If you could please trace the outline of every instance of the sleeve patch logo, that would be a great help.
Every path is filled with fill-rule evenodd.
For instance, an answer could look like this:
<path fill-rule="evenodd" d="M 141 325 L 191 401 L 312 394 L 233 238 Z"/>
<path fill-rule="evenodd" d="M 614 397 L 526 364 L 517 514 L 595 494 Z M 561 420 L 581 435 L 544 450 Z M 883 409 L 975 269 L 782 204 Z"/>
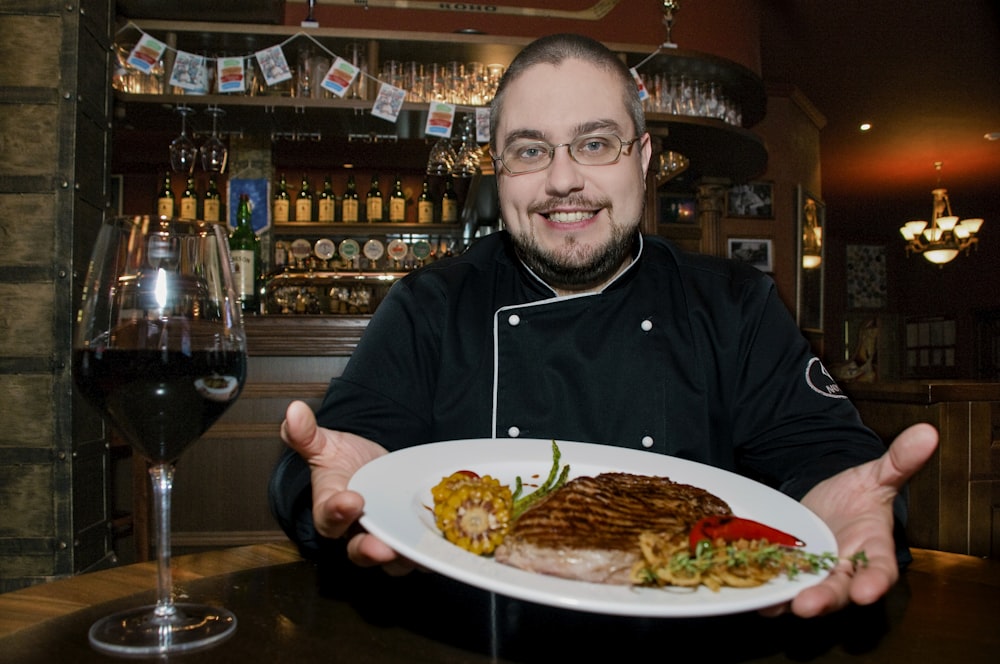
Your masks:
<path fill-rule="evenodd" d="M 808 363 L 805 372 L 805 380 L 810 389 L 821 395 L 829 398 L 842 399 L 846 399 L 847 397 L 831 375 L 818 358 L 812 357 Z"/>

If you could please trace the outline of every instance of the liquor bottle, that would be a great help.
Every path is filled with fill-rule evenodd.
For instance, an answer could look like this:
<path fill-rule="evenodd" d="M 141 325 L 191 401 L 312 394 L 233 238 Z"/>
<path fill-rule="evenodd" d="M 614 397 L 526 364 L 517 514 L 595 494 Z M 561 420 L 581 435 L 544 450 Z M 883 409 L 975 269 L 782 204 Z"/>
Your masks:
<path fill-rule="evenodd" d="M 396 175 L 389 202 L 389 221 L 395 223 L 401 223 L 406 221 L 406 197 L 403 191 L 400 175 Z"/>
<path fill-rule="evenodd" d="M 203 199 L 203 220 L 210 223 L 216 223 L 220 222 L 222 218 L 221 203 L 221 196 L 218 190 L 215 175 L 209 179 L 209 184 Z"/>
<path fill-rule="evenodd" d="M 194 220 L 198 218 L 198 200 L 194 178 L 188 176 L 186 186 L 181 195 L 180 202 L 180 219 Z"/>
<path fill-rule="evenodd" d="M 358 223 L 359 219 L 359 203 L 360 197 L 357 191 L 355 179 L 351 174 L 348 178 L 346 190 L 343 197 L 342 208 L 341 221 L 345 223 Z"/>
<path fill-rule="evenodd" d="M 445 188 L 442 194 L 441 209 L 442 207 L 441 219 L 442 223 L 457 223 L 458 219 L 458 210 L 457 195 L 454 190 L 452 177 L 448 174 L 445 184 Z"/>
<path fill-rule="evenodd" d="M 309 183 L 305 174 L 303 174 L 299 191 L 296 198 L 295 212 L 295 220 L 298 222 L 308 222 L 313 221 L 312 209 L 313 205 L 313 197 L 309 187 Z"/>
<path fill-rule="evenodd" d="M 418 223 L 433 223 L 435 207 L 433 199 L 430 192 L 430 187 L 429 180 L 426 176 L 423 181 L 423 187 L 417 203 Z"/>
<path fill-rule="evenodd" d="M 236 217 L 236 226 L 230 236 L 229 242 L 235 281 L 242 310 L 247 313 L 259 313 L 259 287 L 261 264 L 260 241 L 253 229 L 251 218 L 252 213 L 248 194 L 240 194 L 239 205 Z"/>
<path fill-rule="evenodd" d="M 157 198 L 157 216 L 171 218 L 174 216 L 174 198 L 171 183 L 171 177 L 170 172 L 167 172 Z"/>
<path fill-rule="evenodd" d="M 273 197 L 273 218 L 274 222 L 279 223 L 288 222 L 290 217 L 290 197 L 287 191 L 286 175 L 282 174 L 279 181 L 278 188 Z"/>
<path fill-rule="evenodd" d="M 378 174 L 374 174 L 371 179 L 370 188 L 366 197 L 366 214 L 368 223 L 375 223 L 383 221 L 383 200 L 379 185 L 379 181 Z"/>
<path fill-rule="evenodd" d="M 318 196 L 318 221 L 321 223 L 334 223 L 335 213 L 336 196 L 333 192 L 331 178 L 327 175 L 324 181 L 324 187 Z"/>

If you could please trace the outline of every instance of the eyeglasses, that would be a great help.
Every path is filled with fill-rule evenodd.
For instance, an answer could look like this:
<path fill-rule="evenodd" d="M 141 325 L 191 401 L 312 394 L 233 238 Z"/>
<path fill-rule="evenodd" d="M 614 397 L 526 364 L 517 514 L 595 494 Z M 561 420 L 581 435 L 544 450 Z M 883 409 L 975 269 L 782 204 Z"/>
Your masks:
<path fill-rule="evenodd" d="M 639 141 L 641 136 L 625 142 L 615 134 L 595 133 L 579 136 L 571 142 L 554 145 L 544 141 L 532 140 L 516 140 L 511 143 L 498 155 L 492 154 L 493 159 L 500 161 L 509 174 L 516 175 L 539 171 L 548 167 L 553 160 L 556 148 L 567 147 L 570 157 L 579 164 L 589 166 L 609 165 L 618 161 L 624 148 Z"/>

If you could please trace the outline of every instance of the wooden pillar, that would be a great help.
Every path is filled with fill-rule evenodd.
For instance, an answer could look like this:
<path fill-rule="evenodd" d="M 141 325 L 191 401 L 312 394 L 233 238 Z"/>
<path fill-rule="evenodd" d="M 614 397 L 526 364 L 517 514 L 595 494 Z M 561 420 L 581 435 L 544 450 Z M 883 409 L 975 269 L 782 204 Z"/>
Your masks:
<path fill-rule="evenodd" d="M 722 218 L 725 212 L 725 194 L 728 187 L 728 180 L 707 177 L 701 179 L 697 185 L 697 206 L 698 224 L 701 230 L 700 252 L 708 255 L 724 256 L 726 252 L 726 239 L 723 235 L 721 228 Z"/>

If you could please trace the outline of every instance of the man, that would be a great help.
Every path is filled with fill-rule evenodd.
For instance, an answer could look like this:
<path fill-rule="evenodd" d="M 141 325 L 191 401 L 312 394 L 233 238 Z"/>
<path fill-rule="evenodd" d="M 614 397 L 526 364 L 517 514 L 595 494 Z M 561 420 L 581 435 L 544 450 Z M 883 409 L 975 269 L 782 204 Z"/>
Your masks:
<path fill-rule="evenodd" d="M 888 451 L 859 421 L 856 412 L 808 347 L 765 275 L 739 263 L 681 253 L 664 240 L 639 234 L 651 148 L 640 101 L 628 71 L 609 50 L 587 38 L 561 34 L 531 43 L 508 68 L 492 106 L 491 133 L 504 231 L 480 240 L 464 254 L 403 278 L 380 306 L 342 377 L 334 380 L 316 418 L 303 403 L 290 404 L 281 432 L 290 449 L 272 480 L 272 503 L 285 529 L 307 549 L 319 539 L 351 535 L 346 548 L 353 562 L 401 574 L 412 567 L 382 542 L 353 528 L 365 504 L 362 496 L 345 489 L 352 474 L 366 462 L 402 446 L 447 439 L 516 436 L 601 442 L 679 456 L 740 472 L 797 497 L 829 523 L 844 557 L 863 550 L 870 563 L 855 570 L 844 561 L 825 582 L 798 595 L 790 608 L 801 616 L 819 615 L 853 603 L 871 603 L 887 591 L 898 575 L 893 536 L 893 503 L 901 486 L 932 454 L 938 437 L 932 428 L 920 425 L 904 432 Z"/>

